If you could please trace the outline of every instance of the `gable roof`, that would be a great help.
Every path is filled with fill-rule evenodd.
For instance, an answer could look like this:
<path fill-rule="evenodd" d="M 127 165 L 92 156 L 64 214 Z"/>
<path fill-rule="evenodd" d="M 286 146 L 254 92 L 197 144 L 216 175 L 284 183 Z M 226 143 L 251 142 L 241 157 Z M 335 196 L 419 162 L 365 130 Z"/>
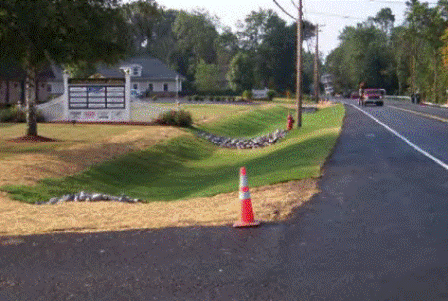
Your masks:
<path fill-rule="evenodd" d="M 134 81 L 139 79 L 143 80 L 149 80 L 147 79 L 156 80 L 174 80 L 178 76 L 180 80 L 185 80 L 185 78 L 176 72 L 170 69 L 160 60 L 155 58 L 147 57 L 134 57 L 126 60 L 120 64 L 120 67 L 131 67 L 135 65 L 140 65 L 142 68 L 142 73 L 140 77 L 132 77 Z"/>

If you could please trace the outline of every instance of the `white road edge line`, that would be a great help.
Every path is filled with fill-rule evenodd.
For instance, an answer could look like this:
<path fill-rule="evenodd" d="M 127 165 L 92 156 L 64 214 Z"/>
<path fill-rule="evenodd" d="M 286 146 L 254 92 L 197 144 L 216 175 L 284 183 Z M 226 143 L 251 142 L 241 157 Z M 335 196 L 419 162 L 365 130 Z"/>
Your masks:
<path fill-rule="evenodd" d="M 445 163 L 439 159 L 430 154 L 413 143 L 393 129 L 388 126 L 377 119 L 368 113 L 364 111 L 356 106 L 352 104 L 350 104 L 351 106 L 360 111 L 380 125 L 382 126 L 394 135 L 398 137 L 415 150 L 422 154 L 442 167 L 446 170 L 448 171 L 448 164 Z"/>
<path fill-rule="evenodd" d="M 399 110 L 421 116 L 435 120 L 442 121 L 440 122 L 448 123 L 448 120 L 437 116 L 435 116 L 428 114 L 414 111 L 397 107 L 389 105 L 385 107 L 387 107 Z"/>

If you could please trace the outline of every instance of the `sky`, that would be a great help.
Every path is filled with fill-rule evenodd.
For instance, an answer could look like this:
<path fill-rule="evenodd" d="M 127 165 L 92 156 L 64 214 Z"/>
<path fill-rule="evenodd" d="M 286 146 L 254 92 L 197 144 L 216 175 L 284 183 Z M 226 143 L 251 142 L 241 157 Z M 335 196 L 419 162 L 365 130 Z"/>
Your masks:
<path fill-rule="evenodd" d="M 304 18 L 309 21 L 320 24 L 321 30 L 319 38 L 319 51 L 326 57 L 331 51 L 339 45 L 338 36 L 346 26 L 356 26 L 356 24 L 365 21 L 370 16 L 374 17 L 381 9 L 387 7 L 391 8 L 396 20 L 395 25 L 401 25 L 404 19 L 404 14 L 406 9 L 405 0 L 302 0 L 303 6 Z M 252 11 L 257 11 L 261 8 L 274 10 L 283 19 L 289 23 L 293 21 L 289 16 L 282 12 L 272 0 L 226 0 L 222 1 L 204 0 L 156 0 L 157 3 L 165 8 L 191 11 L 198 8 L 207 10 L 210 14 L 218 17 L 223 25 L 231 27 L 235 32 L 238 21 L 243 21 L 246 16 Z M 291 16 L 297 16 L 297 11 L 298 0 L 276 0 Z M 304 47 L 312 47 L 314 50 L 314 40 Z"/>

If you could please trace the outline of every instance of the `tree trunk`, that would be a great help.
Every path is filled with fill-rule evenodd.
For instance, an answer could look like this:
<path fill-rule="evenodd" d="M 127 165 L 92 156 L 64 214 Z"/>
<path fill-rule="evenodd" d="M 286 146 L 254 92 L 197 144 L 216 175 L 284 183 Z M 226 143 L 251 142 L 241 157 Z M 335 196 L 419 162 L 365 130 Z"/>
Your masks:
<path fill-rule="evenodd" d="M 35 88 L 36 74 L 35 69 L 27 59 L 25 67 L 26 76 L 25 81 L 25 92 L 26 114 L 27 129 L 26 136 L 37 136 L 37 122 L 35 104 Z"/>

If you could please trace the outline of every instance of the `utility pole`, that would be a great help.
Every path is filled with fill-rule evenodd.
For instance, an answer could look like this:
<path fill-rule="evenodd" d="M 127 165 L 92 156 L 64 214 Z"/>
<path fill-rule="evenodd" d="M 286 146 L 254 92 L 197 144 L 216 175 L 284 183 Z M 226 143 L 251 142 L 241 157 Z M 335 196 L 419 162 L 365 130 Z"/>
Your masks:
<path fill-rule="evenodd" d="M 320 84 L 319 77 L 320 74 L 319 69 L 319 24 L 316 24 L 316 44 L 314 60 L 314 94 L 315 102 L 318 103 L 319 101 Z"/>
<path fill-rule="evenodd" d="M 303 27 L 302 1 L 303 0 L 299 0 L 298 12 L 297 29 L 297 74 L 296 90 L 297 106 L 297 126 L 298 128 L 302 126 L 302 100 L 303 96 L 302 85 L 302 72 L 303 68 L 302 55 L 303 33 L 302 35 Z"/>

